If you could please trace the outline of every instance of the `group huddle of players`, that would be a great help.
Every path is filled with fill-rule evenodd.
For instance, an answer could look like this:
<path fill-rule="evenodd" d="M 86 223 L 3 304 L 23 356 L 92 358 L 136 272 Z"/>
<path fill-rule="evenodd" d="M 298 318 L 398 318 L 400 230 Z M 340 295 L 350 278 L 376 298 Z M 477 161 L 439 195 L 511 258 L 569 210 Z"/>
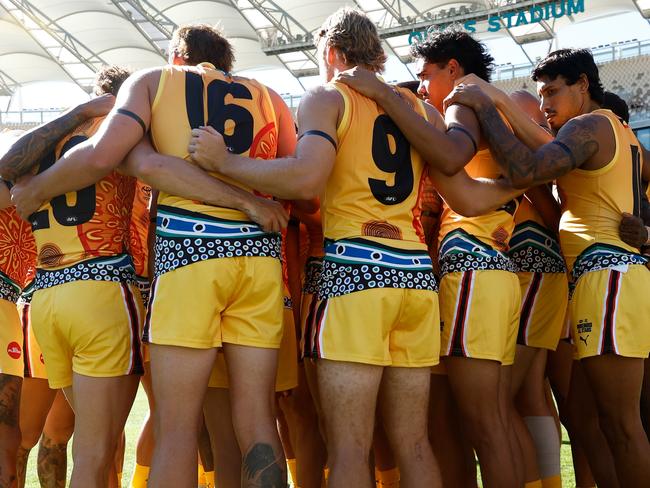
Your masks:
<path fill-rule="evenodd" d="M 279 95 L 255 80 L 230 75 L 234 61 L 231 44 L 207 24 L 182 26 L 173 34 L 167 66 L 135 72 L 112 66 L 98 73 L 95 98 L 28 132 L 6 133 L 0 164 L 0 361 L 0 488 L 24 486 L 27 455 L 40 438 L 38 472 L 42 487 L 65 486 L 66 445 L 74 429 L 72 488 L 119 486 L 124 426 L 141 381 L 152 410 L 140 437 L 132 487 L 197 487 L 197 451 L 202 462 L 202 484 L 221 487 L 287 487 L 287 465 L 295 487 L 477 487 L 477 458 L 484 487 L 561 487 L 559 419 L 569 431 L 578 487 L 650 487 L 650 447 L 643 423 L 650 418 L 650 374 L 643 375 L 650 348 L 650 272 L 643 247 L 648 243 L 646 183 L 650 178 L 650 164 L 614 98 L 607 100 L 591 53 L 568 48 L 548 54 L 532 71 L 539 98 L 523 91 L 508 96 L 489 83 L 493 60 L 483 45 L 455 27 L 435 33 L 413 47 L 419 83 L 393 87 L 380 80 L 386 58 L 375 25 L 361 12 L 346 7 L 328 17 L 315 42 L 324 84 L 305 92 L 295 119 Z"/>

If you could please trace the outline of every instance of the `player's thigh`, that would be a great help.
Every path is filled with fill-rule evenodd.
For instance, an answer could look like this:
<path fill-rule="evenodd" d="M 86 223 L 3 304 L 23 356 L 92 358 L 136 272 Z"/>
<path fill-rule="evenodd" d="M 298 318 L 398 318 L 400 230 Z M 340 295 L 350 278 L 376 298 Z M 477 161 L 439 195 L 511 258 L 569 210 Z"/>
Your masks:
<path fill-rule="evenodd" d="M 57 390 L 53 390 L 49 388 L 47 380 L 31 378 L 26 378 L 23 383 L 20 406 L 20 424 L 24 447 L 33 447 L 38 441 L 42 432 L 49 412 L 56 395 Z"/>

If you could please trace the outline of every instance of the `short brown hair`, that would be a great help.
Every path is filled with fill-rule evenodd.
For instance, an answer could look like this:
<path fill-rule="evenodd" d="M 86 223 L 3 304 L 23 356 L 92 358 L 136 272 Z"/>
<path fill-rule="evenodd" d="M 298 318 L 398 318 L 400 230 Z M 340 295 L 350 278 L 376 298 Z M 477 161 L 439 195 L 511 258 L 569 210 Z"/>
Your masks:
<path fill-rule="evenodd" d="M 376 72 L 383 71 L 387 57 L 384 52 L 376 26 L 364 12 L 344 6 L 328 17 L 321 28 L 316 39 L 317 44 L 324 40 L 328 46 L 338 49 L 344 57 L 347 64 L 362 66 Z"/>
<path fill-rule="evenodd" d="M 131 71 L 129 69 L 115 65 L 111 65 L 107 66 L 103 66 L 96 74 L 93 86 L 94 95 L 112 94 L 113 96 L 117 96 L 118 91 L 126 79 L 131 75 Z"/>
<path fill-rule="evenodd" d="M 207 24 L 191 24 L 181 26 L 174 32 L 171 40 L 169 46 L 170 51 L 174 51 L 176 55 L 183 58 L 188 65 L 197 65 L 203 62 L 208 62 L 214 65 L 218 69 L 227 72 L 231 71 L 235 59 L 233 49 L 230 43 L 222 34 L 218 29 Z"/>

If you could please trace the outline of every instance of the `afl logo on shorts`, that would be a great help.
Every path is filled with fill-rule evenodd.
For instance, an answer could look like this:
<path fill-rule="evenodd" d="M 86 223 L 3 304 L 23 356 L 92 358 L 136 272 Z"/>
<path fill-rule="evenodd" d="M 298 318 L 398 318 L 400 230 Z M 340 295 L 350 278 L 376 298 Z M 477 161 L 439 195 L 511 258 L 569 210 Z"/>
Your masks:
<path fill-rule="evenodd" d="M 20 345 L 16 342 L 10 342 L 7 348 L 7 352 L 10 357 L 14 359 L 18 359 L 21 357 L 21 353 L 22 351 Z"/>

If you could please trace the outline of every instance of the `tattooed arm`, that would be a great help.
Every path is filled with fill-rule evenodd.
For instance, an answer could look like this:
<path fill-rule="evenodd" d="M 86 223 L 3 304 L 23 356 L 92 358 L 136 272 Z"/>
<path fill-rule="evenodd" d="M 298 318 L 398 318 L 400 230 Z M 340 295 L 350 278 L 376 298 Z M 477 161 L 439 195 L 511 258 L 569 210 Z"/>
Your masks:
<path fill-rule="evenodd" d="M 55 119 L 26 133 L 16 140 L 5 155 L 0 160 L 0 177 L 6 180 L 13 181 L 28 173 L 49 153 L 53 151 L 59 141 L 79 125 L 89 119 L 106 115 L 113 106 L 115 99 L 111 94 L 101 96 L 79 105 L 62 114 Z"/>
<path fill-rule="evenodd" d="M 466 104 L 475 110 L 484 135 L 505 175 L 515 188 L 527 188 L 551 181 L 585 164 L 597 156 L 598 162 L 605 160 L 611 151 L 601 150 L 601 146 L 609 150 L 615 138 L 609 121 L 604 117 L 592 114 L 581 115 L 570 120 L 561 128 L 554 140 L 533 151 L 520 142 L 504 123 L 492 101 L 473 84 L 461 87 L 457 87 L 454 97 L 456 102 Z"/>

